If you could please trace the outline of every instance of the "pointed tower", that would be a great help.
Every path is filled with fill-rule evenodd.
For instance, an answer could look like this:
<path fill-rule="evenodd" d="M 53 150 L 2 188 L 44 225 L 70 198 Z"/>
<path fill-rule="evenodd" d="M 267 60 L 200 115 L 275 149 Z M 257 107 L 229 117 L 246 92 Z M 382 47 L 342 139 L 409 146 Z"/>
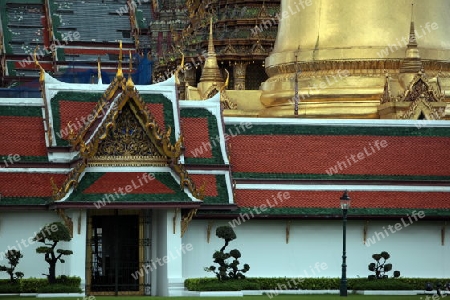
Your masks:
<path fill-rule="evenodd" d="M 415 73 L 419 72 L 422 68 L 422 63 L 419 52 L 418 48 L 418 44 L 416 38 L 414 20 L 414 4 L 412 4 L 409 40 L 406 51 L 405 55 L 405 59 L 403 61 L 400 69 L 400 73 Z"/>
<path fill-rule="evenodd" d="M 419 52 L 414 22 L 414 10 L 412 5 L 409 39 L 405 53 L 405 57 L 401 62 L 398 75 L 389 76 L 387 73 L 383 93 L 378 110 L 381 119 L 419 119 L 436 120 L 441 118 L 444 114 L 446 106 L 445 97 L 440 85 L 438 76 L 430 80 L 424 70 L 422 61 Z"/>
<path fill-rule="evenodd" d="M 372 100 L 379 97 L 385 83 L 384 75 L 387 71 L 396 80 L 399 73 L 406 78 L 420 70 L 422 65 L 432 77 L 441 69 L 444 74 L 450 70 L 450 64 L 447 59 L 450 54 L 450 50 L 442 43 L 450 40 L 450 31 L 441 29 L 450 27 L 450 19 L 437 12 L 450 11 L 450 0 L 415 1 L 414 20 L 411 22 L 411 0 L 388 1 L 384 0 L 334 0 L 306 1 L 308 5 L 301 6 L 297 0 L 282 0 L 279 16 L 283 16 L 279 23 L 276 41 L 273 49 L 265 61 L 265 68 L 269 78 L 261 84 L 260 103 L 265 107 L 258 113 L 259 117 L 290 117 L 294 108 L 293 98 L 295 93 L 295 65 L 298 57 L 298 67 L 302 72 L 298 79 L 299 92 L 302 97 L 302 117 L 311 118 L 378 118 L 377 103 Z M 410 36 L 405 35 L 409 24 Z M 420 45 L 420 57 L 417 47 L 417 40 Z M 300 44 L 300 50 L 296 58 L 296 51 Z M 449 84 L 443 82 L 445 90 Z"/>
<path fill-rule="evenodd" d="M 200 94 L 204 97 L 208 95 L 208 91 L 212 91 L 212 87 L 216 87 L 217 92 L 224 83 L 224 81 L 219 68 L 215 51 L 213 41 L 212 17 L 210 20 L 210 26 L 208 44 L 208 48 L 207 57 L 203 68 L 202 73 L 198 87 Z"/>

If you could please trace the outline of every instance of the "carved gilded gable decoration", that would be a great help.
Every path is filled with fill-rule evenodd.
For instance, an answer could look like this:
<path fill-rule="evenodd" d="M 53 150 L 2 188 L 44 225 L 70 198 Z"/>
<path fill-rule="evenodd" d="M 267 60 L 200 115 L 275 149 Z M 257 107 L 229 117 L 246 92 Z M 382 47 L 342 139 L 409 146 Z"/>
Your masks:
<path fill-rule="evenodd" d="M 399 92 L 397 96 L 391 96 L 391 83 L 390 79 L 387 75 L 383 93 L 380 103 L 379 111 L 382 118 L 417 119 L 422 116 L 430 120 L 437 120 L 442 118 L 445 114 L 445 109 L 446 105 L 445 98 L 445 93 L 442 91 L 438 76 L 434 78 L 429 79 L 421 69 L 414 77 L 403 92 L 404 93 Z"/>
<path fill-rule="evenodd" d="M 429 94 L 429 89 L 427 85 L 422 79 L 421 76 L 410 88 L 407 92 L 405 97 L 403 101 L 407 101 L 411 102 L 416 100 L 417 98 L 422 97 L 426 97 L 428 101 L 437 101 L 435 98 L 430 95 L 431 97 L 424 96 Z"/>
<path fill-rule="evenodd" d="M 77 133 L 72 130 L 67 137 L 72 147 L 72 151 L 78 152 L 80 160 L 78 164 L 68 175 L 61 187 L 52 182 L 53 200 L 60 200 L 65 197 L 71 188 L 76 188 L 83 172 L 87 166 L 108 164 L 119 165 L 137 165 L 168 166 L 180 177 L 180 189 L 187 188 L 196 199 L 203 199 L 205 187 L 197 188 L 180 160 L 183 150 L 183 138 L 182 134 L 172 145 L 171 136 L 172 129 L 169 125 L 166 131 L 161 128 L 136 89 L 130 76 L 125 80 L 122 70 L 122 44 L 120 40 L 119 66 L 115 78 L 104 93 L 94 109 L 95 114 L 91 121 L 87 124 Z"/>
<path fill-rule="evenodd" d="M 114 128 L 109 131 L 107 137 L 100 144 L 96 156 L 160 156 L 155 146 L 151 141 L 147 134 L 132 111 L 129 105 L 125 105 L 118 117 Z"/>
<path fill-rule="evenodd" d="M 445 114 L 445 110 L 443 107 L 435 108 L 428 102 L 422 98 L 418 98 L 411 104 L 406 112 L 402 115 L 401 119 L 410 119 L 417 120 L 422 115 L 428 120 L 439 120 Z"/>
<path fill-rule="evenodd" d="M 209 87 L 203 95 L 202 99 L 207 99 L 211 98 L 219 92 L 217 85 L 218 84 L 213 84 L 213 85 Z"/>

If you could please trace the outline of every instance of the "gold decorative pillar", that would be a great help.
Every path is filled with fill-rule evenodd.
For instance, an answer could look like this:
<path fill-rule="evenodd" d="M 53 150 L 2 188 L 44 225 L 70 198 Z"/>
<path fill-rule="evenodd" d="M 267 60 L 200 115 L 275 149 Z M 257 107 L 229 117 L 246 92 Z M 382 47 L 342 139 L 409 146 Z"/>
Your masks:
<path fill-rule="evenodd" d="M 234 81 L 234 89 L 237 90 L 245 90 L 245 84 L 246 68 L 248 64 L 247 62 L 241 62 L 235 64 L 233 69 Z"/>
<path fill-rule="evenodd" d="M 187 69 L 184 74 L 184 82 L 188 83 L 191 86 L 196 86 L 196 68 L 192 68 L 194 67 Z"/>

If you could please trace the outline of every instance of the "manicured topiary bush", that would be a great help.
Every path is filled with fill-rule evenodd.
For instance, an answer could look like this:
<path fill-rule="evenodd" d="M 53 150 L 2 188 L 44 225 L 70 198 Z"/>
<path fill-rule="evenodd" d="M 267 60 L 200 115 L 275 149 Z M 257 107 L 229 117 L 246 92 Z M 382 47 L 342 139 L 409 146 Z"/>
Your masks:
<path fill-rule="evenodd" d="M 225 240 L 224 246 L 218 251 L 213 254 L 214 263 L 218 263 L 219 267 L 214 266 L 206 267 L 204 271 L 210 272 L 214 272 L 219 280 L 240 279 L 244 279 L 245 277 L 244 273 L 246 273 L 250 268 L 248 264 L 244 264 L 241 270 L 238 266 L 240 263 L 238 259 L 241 257 L 240 251 L 236 249 L 231 250 L 230 253 L 224 252 L 230 241 L 236 239 L 236 234 L 231 226 L 221 226 L 216 229 L 216 236 Z M 232 258 L 231 262 L 227 261 Z"/>
<path fill-rule="evenodd" d="M 41 246 L 36 249 L 36 253 L 45 254 L 45 260 L 49 265 L 49 272 L 47 275 L 48 280 L 50 284 L 56 284 L 56 266 L 57 262 L 65 263 L 65 260 L 61 258 L 64 255 L 70 255 L 74 253 L 70 250 L 56 249 L 57 244 L 62 241 L 70 241 L 71 239 L 70 233 L 68 229 L 65 225 L 60 222 L 54 222 L 47 225 L 40 229 L 40 230 L 32 240 L 45 244 Z"/>
<path fill-rule="evenodd" d="M 388 252 L 384 251 L 379 254 L 373 254 L 372 257 L 376 262 L 374 263 L 370 263 L 368 266 L 369 271 L 375 272 L 375 275 L 370 275 L 369 274 L 368 279 L 372 280 L 375 279 L 385 279 L 389 277 L 386 273 L 391 271 L 392 269 L 392 264 L 390 263 L 386 263 L 386 261 L 390 258 L 390 254 Z M 398 271 L 394 271 L 394 277 L 398 277 L 400 276 L 400 272 Z"/>
<path fill-rule="evenodd" d="M 10 282 L 11 284 L 15 283 L 18 279 L 21 279 L 24 275 L 24 273 L 22 272 L 15 271 L 16 268 L 20 260 L 23 256 L 18 250 L 8 250 L 6 253 L 6 257 L 8 261 L 9 266 L 3 265 L 0 266 L 0 271 L 3 271 L 7 273 L 10 277 Z"/>

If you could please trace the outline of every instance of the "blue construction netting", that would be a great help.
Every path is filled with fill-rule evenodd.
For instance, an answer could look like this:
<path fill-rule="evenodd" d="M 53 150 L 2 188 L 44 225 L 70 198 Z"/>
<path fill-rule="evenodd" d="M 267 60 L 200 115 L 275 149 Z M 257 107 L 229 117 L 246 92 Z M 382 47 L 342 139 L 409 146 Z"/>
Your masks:
<path fill-rule="evenodd" d="M 152 83 L 153 60 L 150 59 L 147 49 L 133 55 L 133 65 L 132 80 L 137 85 L 147 85 Z M 66 70 L 62 75 L 57 75 L 55 76 L 58 80 L 69 83 L 94 83 L 98 82 L 98 71 L 95 69 L 87 69 L 83 68 L 83 63 L 72 61 Z M 101 74 L 103 84 L 109 84 L 115 75 L 115 72 L 108 72 L 102 71 Z M 124 72 L 126 75 L 126 67 L 129 63 L 124 60 L 123 65 Z"/>

